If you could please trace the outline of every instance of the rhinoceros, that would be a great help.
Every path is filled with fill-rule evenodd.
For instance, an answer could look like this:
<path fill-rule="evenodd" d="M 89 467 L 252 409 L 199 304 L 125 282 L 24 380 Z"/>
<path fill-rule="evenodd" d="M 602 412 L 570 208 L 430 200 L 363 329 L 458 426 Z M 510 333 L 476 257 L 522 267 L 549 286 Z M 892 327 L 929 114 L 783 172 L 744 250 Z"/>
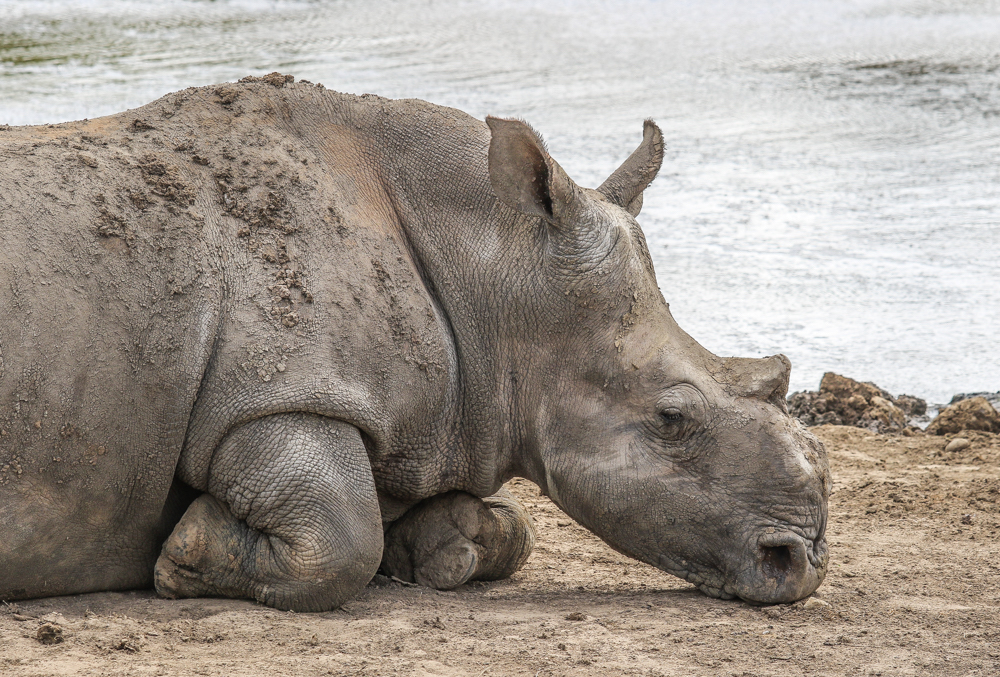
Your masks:
<path fill-rule="evenodd" d="M 488 117 L 485 123 L 453 109 L 418 101 L 343 94 L 274 73 L 211 87 L 190 88 L 121 114 L 73 123 L 0 129 L 0 594 L 6 600 L 152 586 L 164 597 L 230 596 L 301 612 L 334 609 L 382 573 L 441 589 L 508 576 L 523 566 L 536 540 L 530 517 L 503 485 L 513 477 L 527 478 L 563 510 L 618 551 L 687 580 L 709 596 L 767 603 L 790 602 L 811 594 L 823 580 L 829 555 L 824 537 L 830 481 L 825 449 L 785 409 L 790 362 L 782 355 L 759 359 L 718 358 L 678 328 L 661 293 L 636 215 L 665 155 L 662 133 L 647 120 L 640 145 L 596 191 L 573 183 L 526 122 Z"/>

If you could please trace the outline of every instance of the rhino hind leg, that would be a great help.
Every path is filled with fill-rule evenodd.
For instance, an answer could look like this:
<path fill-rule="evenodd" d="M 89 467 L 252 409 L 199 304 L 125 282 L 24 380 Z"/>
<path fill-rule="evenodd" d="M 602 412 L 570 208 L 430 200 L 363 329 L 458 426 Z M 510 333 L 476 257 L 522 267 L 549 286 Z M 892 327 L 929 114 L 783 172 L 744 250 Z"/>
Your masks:
<path fill-rule="evenodd" d="M 451 589 L 470 580 L 496 580 L 510 576 L 525 564 L 534 546 L 536 536 L 531 518 L 520 503 L 503 488 L 495 495 L 482 499 L 463 492 L 451 492 L 431 497 L 412 508 L 386 531 L 381 570 L 389 575 L 437 589 Z"/>
<path fill-rule="evenodd" d="M 157 591 L 168 598 L 207 596 L 250 598 L 273 607 L 298 611 L 322 611 L 337 607 L 362 589 L 376 572 L 382 552 L 382 529 L 374 482 L 364 445 L 357 429 L 341 422 L 306 414 L 281 414 L 255 420 L 231 432 L 213 455 L 207 492 L 195 499 L 164 544 L 153 574 Z"/>

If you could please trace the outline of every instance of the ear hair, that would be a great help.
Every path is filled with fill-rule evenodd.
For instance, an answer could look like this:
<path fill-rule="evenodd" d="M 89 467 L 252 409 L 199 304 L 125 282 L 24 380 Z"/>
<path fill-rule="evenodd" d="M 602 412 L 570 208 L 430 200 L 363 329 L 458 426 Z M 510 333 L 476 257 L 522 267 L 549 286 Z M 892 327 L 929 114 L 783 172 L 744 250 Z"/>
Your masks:
<path fill-rule="evenodd" d="M 597 190 L 611 202 L 620 206 L 636 216 L 640 211 L 642 204 L 642 192 L 652 182 L 659 170 L 663 160 L 664 150 L 662 134 L 659 128 L 650 118 L 644 121 L 643 140 L 639 146 L 629 157 Z"/>

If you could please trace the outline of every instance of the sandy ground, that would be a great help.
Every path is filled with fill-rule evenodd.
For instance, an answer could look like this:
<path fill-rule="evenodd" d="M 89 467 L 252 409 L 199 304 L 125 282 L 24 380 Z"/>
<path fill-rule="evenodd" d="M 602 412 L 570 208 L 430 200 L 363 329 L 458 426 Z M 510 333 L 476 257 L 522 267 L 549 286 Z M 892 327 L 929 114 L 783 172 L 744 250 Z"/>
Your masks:
<path fill-rule="evenodd" d="M 1000 436 L 967 432 L 972 447 L 954 454 L 942 451 L 950 437 L 877 436 L 856 428 L 825 426 L 814 429 L 827 445 L 836 481 L 830 507 L 831 571 L 821 589 L 807 602 L 769 608 L 706 598 L 689 585 L 615 553 L 573 523 L 527 482 L 513 482 L 513 490 L 529 505 L 539 528 L 539 545 L 524 570 L 508 581 L 470 584 L 452 592 L 438 592 L 377 577 L 364 593 L 339 611 L 317 614 L 282 613 L 247 602 L 216 599 L 166 601 L 147 591 L 93 594 L 26 602 L 0 607 L 0 675 L 53 675 L 472 675 L 614 675 L 681 676 L 718 675 L 999 675 L 1000 664 Z M 41 634 L 63 632 L 59 643 L 43 644 L 37 637 Z"/>

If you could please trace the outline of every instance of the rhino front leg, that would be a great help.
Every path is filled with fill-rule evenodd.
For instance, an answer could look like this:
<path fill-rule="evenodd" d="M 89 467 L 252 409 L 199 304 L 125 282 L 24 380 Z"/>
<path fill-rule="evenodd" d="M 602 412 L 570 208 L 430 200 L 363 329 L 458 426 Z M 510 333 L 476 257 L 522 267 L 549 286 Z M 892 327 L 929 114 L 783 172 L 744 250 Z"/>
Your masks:
<path fill-rule="evenodd" d="M 461 492 L 451 492 L 429 498 L 411 509 L 386 531 L 382 570 L 389 575 L 437 589 L 451 589 L 470 580 L 493 580 L 508 577 L 524 565 L 533 549 L 536 537 L 532 520 L 521 504 L 505 488 L 496 494 L 483 499 Z"/>
<path fill-rule="evenodd" d="M 160 594 L 168 598 L 207 596 L 246 597 L 276 608 L 300 611 L 322 611 L 337 607 L 362 589 L 376 572 L 382 553 L 382 529 L 375 487 L 366 451 L 358 430 L 346 423 L 308 414 L 279 414 L 256 420 L 235 429 L 224 440 L 212 458 L 207 492 L 194 501 L 164 544 L 155 568 L 155 587 Z"/>

